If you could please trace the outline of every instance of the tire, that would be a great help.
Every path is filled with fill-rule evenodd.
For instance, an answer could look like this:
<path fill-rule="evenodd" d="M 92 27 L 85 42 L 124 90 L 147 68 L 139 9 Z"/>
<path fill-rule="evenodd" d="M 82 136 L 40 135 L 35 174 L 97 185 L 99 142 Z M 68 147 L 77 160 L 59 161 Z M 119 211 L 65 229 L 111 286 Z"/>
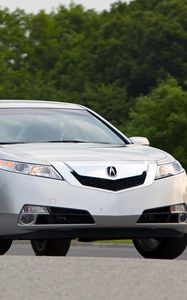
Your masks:
<path fill-rule="evenodd" d="M 11 248 L 12 240 L 4 239 L 0 239 L 0 255 L 3 255 L 9 250 L 10 246 Z"/>
<path fill-rule="evenodd" d="M 71 240 L 69 239 L 51 239 L 49 240 L 31 240 L 31 244 L 34 252 L 37 256 L 66 256 L 71 244 Z"/>
<path fill-rule="evenodd" d="M 186 237 L 182 237 L 184 238 L 171 238 L 151 239 L 152 238 L 146 239 L 134 239 L 133 242 L 136 249 L 144 258 L 155 259 L 173 259 L 181 255 L 185 249 L 187 244 L 187 240 Z"/>

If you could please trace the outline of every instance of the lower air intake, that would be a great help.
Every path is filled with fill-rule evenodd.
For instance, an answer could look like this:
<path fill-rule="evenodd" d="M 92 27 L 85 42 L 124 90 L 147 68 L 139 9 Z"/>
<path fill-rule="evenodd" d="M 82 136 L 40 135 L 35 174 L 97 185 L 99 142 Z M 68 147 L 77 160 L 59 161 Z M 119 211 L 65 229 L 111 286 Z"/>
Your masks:
<path fill-rule="evenodd" d="M 182 223 L 187 222 L 187 211 L 173 211 L 172 213 L 171 207 L 173 206 L 164 206 L 166 207 L 162 207 L 145 210 L 140 217 L 137 223 L 141 224 L 160 223 L 168 224 L 169 223 Z"/>
<path fill-rule="evenodd" d="M 90 213 L 84 210 L 70 209 L 66 208 L 50 207 L 49 210 L 50 213 L 47 215 L 42 214 L 37 216 L 36 224 L 38 225 L 53 224 L 94 224 L 95 222 Z"/>

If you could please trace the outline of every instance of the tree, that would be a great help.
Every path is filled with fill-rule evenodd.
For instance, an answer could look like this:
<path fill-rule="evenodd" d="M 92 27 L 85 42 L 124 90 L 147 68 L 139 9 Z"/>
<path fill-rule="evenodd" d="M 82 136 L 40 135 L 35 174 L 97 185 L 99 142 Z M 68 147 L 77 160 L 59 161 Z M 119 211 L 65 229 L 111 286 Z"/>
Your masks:
<path fill-rule="evenodd" d="M 148 98 L 153 97 L 150 91 L 158 92 L 158 83 L 162 81 L 172 86 L 167 80 L 168 76 L 176 79 L 177 84 L 176 89 L 180 88 L 185 93 L 186 87 L 185 83 L 187 76 L 187 2 L 183 0 L 134 0 L 128 4 L 121 0 L 113 4 L 110 11 L 97 12 L 93 10 L 86 10 L 80 5 L 71 4 L 68 8 L 62 5 L 55 11 L 48 13 L 41 11 L 36 14 L 28 14 L 20 10 L 10 11 L 0 9 L 0 98 L 42 99 L 81 103 L 94 109 L 116 125 L 123 129 L 128 120 L 129 109 L 132 108 L 141 95 L 148 95 Z M 165 147 L 165 137 L 162 132 L 158 142 L 161 147 Z M 179 116 L 182 121 L 181 116 L 179 110 Z"/>
<path fill-rule="evenodd" d="M 138 98 L 135 106 L 130 113 L 130 121 L 126 129 L 130 135 L 143 135 L 149 138 L 151 145 L 165 150 L 169 152 L 182 162 L 183 166 L 187 169 L 187 159 L 186 155 L 187 143 L 187 92 L 180 87 L 175 79 L 170 78 L 164 82 L 162 82 L 155 88 L 152 91 L 149 95 Z"/>

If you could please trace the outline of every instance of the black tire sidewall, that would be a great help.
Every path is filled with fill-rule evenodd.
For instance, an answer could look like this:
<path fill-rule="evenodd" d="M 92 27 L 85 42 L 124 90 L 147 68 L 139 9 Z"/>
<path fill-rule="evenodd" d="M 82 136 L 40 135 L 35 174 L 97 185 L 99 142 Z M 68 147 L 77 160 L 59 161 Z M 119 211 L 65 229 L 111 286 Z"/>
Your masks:
<path fill-rule="evenodd" d="M 5 239 L 0 239 L 0 255 L 3 255 L 8 251 L 12 244 L 13 240 Z"/>
<path fill-rule="evenodd" d="M 66 256 L 71 244 L 71 240 L 69 239 L 52 239 L 48 240 L 44 240 L 45 242 L 45 247 L 42 248 L 44 249 L 39 249 L 38 244 L 39 246 L 39 240 L 31 240 L 31 244 L 34 252 L 35 252 L 36 255 L 41 256 Z"/>
<path fill-rule="evenodd" d="M 141 239 L 137 239 L 133 240 L 134 245 L 136 249 L 144 258 L 161 259 L 173 259 L 181 255 L 185 249 L 186 247 L 187 241 L 186 237 L 181 237 L 183 238 L 164 238 L 160 239 L 160 242 L 158 246 L 154 249 L 152 251 L 149 249 L 146 251 L 145 247 L 142 247 Z"/>

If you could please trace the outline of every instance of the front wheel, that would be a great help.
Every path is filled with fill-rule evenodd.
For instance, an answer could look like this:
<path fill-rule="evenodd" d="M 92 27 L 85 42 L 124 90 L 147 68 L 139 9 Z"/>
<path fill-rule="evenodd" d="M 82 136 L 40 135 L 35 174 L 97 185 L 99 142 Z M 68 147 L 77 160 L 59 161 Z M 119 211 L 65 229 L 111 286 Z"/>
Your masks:
<path fill-rule="evenodd" d="M 31 243 L 33 250 L 37 256 L 66 256 L 71 244 L 71 240 L 69 239 L 51 239 L 49 240 L 31 240 Z"/>
<path fill-rule="evenodd" d="M 187 244 L 187 240 L 186 237 L 182 237 L 184 238 L 165 238 L 155 239 L 151 238 L 147 239 L 134 239 L 133 242 L 136 249 L 144 258 L 157 259 L 173 259 L 181 255 L 185 249 Z"/>
<path fill-rule="evenodd" d="M 4 239 L 0 239 L 0 255 L 4 255 L 9 249 L 12 243 L 12 240 Z"/>

